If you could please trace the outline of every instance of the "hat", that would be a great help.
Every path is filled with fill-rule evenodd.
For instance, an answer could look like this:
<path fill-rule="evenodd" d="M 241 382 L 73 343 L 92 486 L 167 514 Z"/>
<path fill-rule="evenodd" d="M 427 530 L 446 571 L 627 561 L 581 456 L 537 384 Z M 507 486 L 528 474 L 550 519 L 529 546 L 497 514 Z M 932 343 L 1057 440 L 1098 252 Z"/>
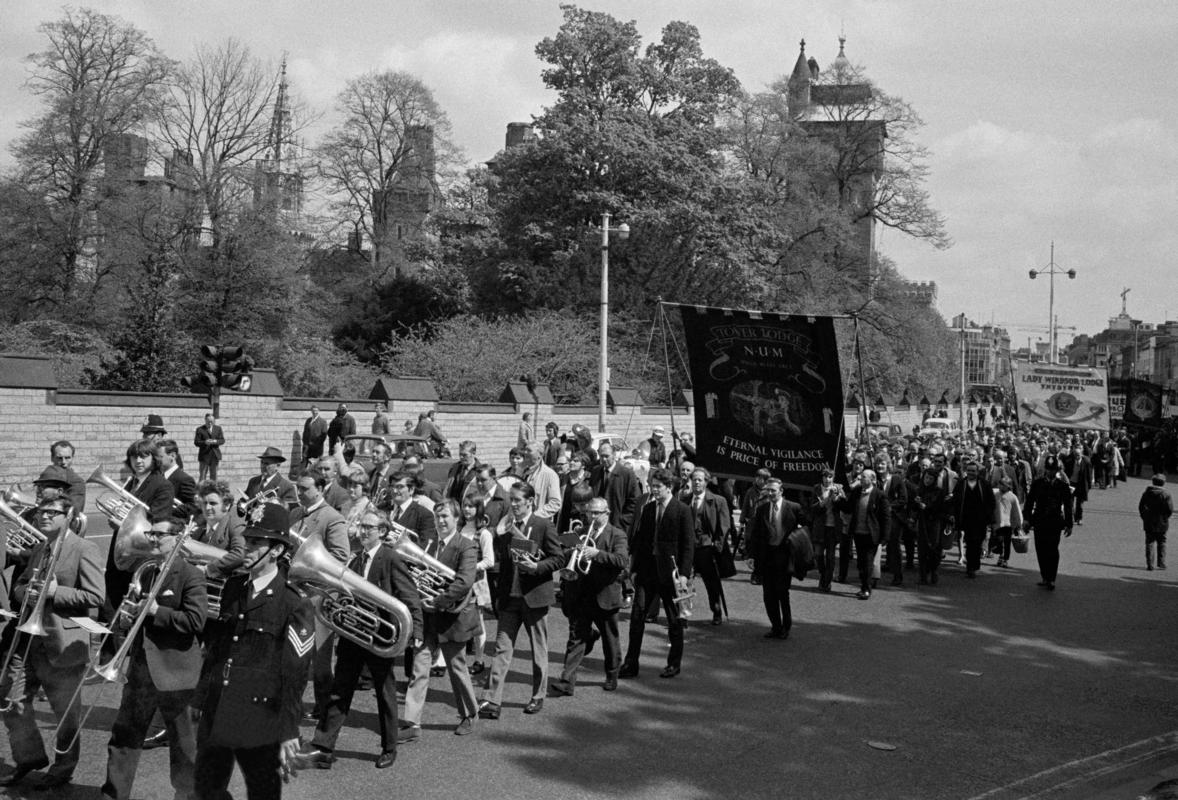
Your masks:
<path fill-rule="evenodd" d="M 274 461 L 280 463 L 285 462 L 286 459 L 278 448 L 271 446 L 270 445 L 258 458 L 263 461 Z"/>
<path fill-rule="evenodd" d="M 249 538 L 261 538 L 270 539 L 289 546 L 294 542 L 289 533 L 289 513 L 283 505 L 276 503 L 262 503 L 249 510 L 246 514 L 246 527 L 242 535 Z"/>
<path fill-rule="evenodd" d="M 665 433 L 664 427 L 660 425 L 653 427 L 652 436 L 657 437 L 663 437 Z"/>
<path fill-rule="evenodd" d="M 1160 473 L 1152 476 L 1151 483 L 1156 486 L 1161 486 L 1165 485 L 1166 480 L 1166 476 Z"/>
<path fill-rule="evenodd" d="M 166 434 L 167 432 L 161 416 L 156 414 L 148 414 L 147 421 L 141 428 L 141 433 L 145 434 L 151 434 L 155 433 Z"/>
<path fill-rule="evenodd" d="M 71 485 L 66 468 L 55 465 L 50 465 L 44 469 L 38 478 L 34 481 L 34 485 L 52 488 L 68 489 Z"/>

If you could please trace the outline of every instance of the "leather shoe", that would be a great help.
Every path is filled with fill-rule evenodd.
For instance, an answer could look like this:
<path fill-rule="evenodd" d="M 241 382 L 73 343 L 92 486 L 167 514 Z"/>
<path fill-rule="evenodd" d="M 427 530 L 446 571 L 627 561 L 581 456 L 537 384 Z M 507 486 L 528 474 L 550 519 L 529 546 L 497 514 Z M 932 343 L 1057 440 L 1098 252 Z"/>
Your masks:
<path fill-rule="evenodd" d="M 607 677 L 603 685 L 603 691 L 616 691 L 618 687 L 618 682 L 616 677 Z"/>
<path fill-rule="evenodd" d="M 154 734 L 145 738 L 142 745 L 142 750 L 147 750 L 168 746 L 168 737 L 166 728 L 162 728 Z"/>
<path fill-rule="evenodd" d="M 782 631 L 778 629 L 772 629 L 764 635 L 763 638 L 768 639 L 776 639 L 781 638 Z"/>
<path fill-rule="evenodd" d="M 375 769 L 386 769 L 393 766 L 397 755 L 395 750 L 382 752 L 375 760 Z"/>
<path fill-rule="evenodd" d="M 530 715 L 539 713 L 543 707 L 543 698 L 538 699 L 534 698 L 527 703 L 522 712 Z"/>
<path fill-rule="evenodd" d="M 625 663 L 623 663 L 620 668 L 617 677 L 621 679 L 636 678 L 639 672 L 637 665 Z"/>
<path fill-rule="evenodd" d="M 569 684 L 562 681 L 552 681 L 549 685 L 549 694 L 554 697 L 573 696 L 574 692 L 573 687 Z"/>
<path fill-rule="evenodd" d="M 397 744 L 405 744 L 417 741 L 420 737 L 421 733 L 420 725 L 410 724 L 399 727 L 397 735 Z"/>
<path fill-rule="evenodd" d="M 472 718 L 464 716 L 454 730 L 454 734 L 460 736 L 467 735 L 473 732 L 473 725 Z"/>
<path fill-rule="evenodd" d="M 660 678 L 671 678 L 679 675 L 681 670 L 679 666 L 673 665 L 669 665 L 664 668 L 660 674 Z"/>
<path fill-rule="evenodd" d="M 497 720 L 500 718 L 500 706 L 490 702 L 483 702 L 479 708 L 478 715 L 480 719 Z"/>
<path fill-rule="evenodd" d="M 38 762 L 26 764 L 18 764 L 12 772 L 0 779 L 0 786 L 10 786 L 15 785 L 25 778 L 30 773 L 48 766 L 48 761 L 47 759 L 42 762 Z"/>
<path fill-rule="evenodd" d="M 64 786 L 72 781 L 72 774 L 65 774 L 61 773 L 55 774 L 50 773 L 40 782 L 36 788 L 41 791 L 58 788 Z"/>
<path fill-rule="evenodd" d="M 712 618 L 711 623 L 714 626 L 718 626 L 722 624 L 722 617 L 720 611 L 715 611 Z"/>
<path fill-rule="evenodd" d="M 327 770 L 331 769 L 335 758 L 331 753 L 324 751 L 312 746 L 308 746 L 297 754 L 297 759 L 304 768 L 311 768 Z"/>

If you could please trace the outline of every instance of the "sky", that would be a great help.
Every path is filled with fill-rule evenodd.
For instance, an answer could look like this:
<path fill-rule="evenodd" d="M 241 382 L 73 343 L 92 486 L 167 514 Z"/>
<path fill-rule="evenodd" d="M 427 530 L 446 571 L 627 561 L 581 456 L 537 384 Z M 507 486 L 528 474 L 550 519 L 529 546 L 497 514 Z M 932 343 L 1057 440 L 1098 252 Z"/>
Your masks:
<path fill-rule="evenodd" d="M 912 103 L 926 124 L 917 137 L 931 152 L 927 185 L 932 206 L 945 215 L 953 246 L 943 251 L 882 229 L 877 245 L 908 279 L 938 283 L 937 308 L 947 320 L 963 312 L 973 321 L 1007 326 L 1015 348 L 1047 335 L 1049 281 L 1030 280 L 1027 270 L 1048 268 L 1053 241 L 1056 268 L 1077 271 L 1076 279 L 1056 278 L 1055 305 L 1064 344 L 1072 332 L 1096 334 L 1121 310 L 1121 291 L 1126 288 L 1130 316 L 1153 324 L 1178 317 L 1178 280 L 1172 267 L 1178 248 L 1178 88 L 1178 4 L 1167 0 L 971 0 L 790 0 L 609 2 L 582 2 L 582 7 L 636 22 L 645 42 L 655 41 L 666 22 L 683 19 L 699 28 L 704 53 L 732 69 L 748 91 L 759 91 L 792 69 L 801 39 L 823 68 L 837 55 L 840 31 L 846 36 L 846 53 L 879 87 Z M 501 147 L 507 122 L 528 120 L 553 99 L 541 82 L 535 43 L 556 33 L 563 17 L 556 0 L 442 0 L 416 4 L 358 0 L 262 2 L 258 0 L 96 0 L 88 6 L 140 26 L 172 59 L 188 59 L 196 46 L 236 37 L 275 66 L 287 52 L 291 90 L 310 107 L 324 110 L 319 128 L 332 124 L 332 101 L 348 79 L 370 70 L 396 69 L 413 73 L 433 90 L 471 164 L 487 160 Z M 39 0 L 3 0 L 0 9 L 0 139 L 5 148 L 38 105 L 24 88 L 28 67 L 24 57 L 45 45 L 37 24 L 59 16 L 59 8 Z"/>

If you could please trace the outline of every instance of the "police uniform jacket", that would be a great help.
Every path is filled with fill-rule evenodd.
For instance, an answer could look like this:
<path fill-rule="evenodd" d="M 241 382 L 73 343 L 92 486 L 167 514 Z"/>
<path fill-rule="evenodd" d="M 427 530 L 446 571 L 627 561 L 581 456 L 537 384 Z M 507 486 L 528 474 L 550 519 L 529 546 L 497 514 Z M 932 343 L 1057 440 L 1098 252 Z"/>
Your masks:
<path fill-rule="evenodd" d="M 302 701 L 314 644 L 314 621 L 310 602 L 288 584 L 281 569 L 266 588 L 253 598 L 250 575 L 232 576 L 223 590 L 220 620 L 207 628 L 208 650 L 201 678 L 206 687 L 201 724 L 210 745 L 234 748 L 253 748 L 298 738 L 302 711 Z"/>

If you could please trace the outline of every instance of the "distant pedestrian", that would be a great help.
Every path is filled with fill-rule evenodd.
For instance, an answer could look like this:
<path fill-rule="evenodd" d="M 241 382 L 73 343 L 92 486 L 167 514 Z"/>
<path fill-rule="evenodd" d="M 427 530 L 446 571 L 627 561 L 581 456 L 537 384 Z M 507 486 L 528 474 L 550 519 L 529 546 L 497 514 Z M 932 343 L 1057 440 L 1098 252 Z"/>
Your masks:
<path fill-rule="evenodd" d="M 222 457 L 221 446 L 226 442 L 221 426 L 217 425 L 213 413 L 205 414 L 205 424 L 195 429 L 194 444 L 198 449 L 199 481 L 203 482 L 206 478 L 216 481 L 217 477 L 217 469 Z"/>
<path fill-rule="evenodd" d="M 526 450 L 534 437 L 531 421 L 532 416 L 530 412 L 523 412 L 517 435 L 517 447 L 521 450 Z"/>
<path fill-rule="evenodd" d="M 1146 554 L 1147 570 L 1154 571 L 1156 549 L 1156 565 L 1158 570 L 1165 570 L 1166 538 L 1169 520 L 1173 512 L 1173 505 L 1171 496 L 1163 487 L 1165 483 L 1165 475 L 1157 474 L 1152 477 L 1151 485 L 1145 489 L 1139 503 L 1139 513 L 1142 519 L 1146 538 Z"/>

